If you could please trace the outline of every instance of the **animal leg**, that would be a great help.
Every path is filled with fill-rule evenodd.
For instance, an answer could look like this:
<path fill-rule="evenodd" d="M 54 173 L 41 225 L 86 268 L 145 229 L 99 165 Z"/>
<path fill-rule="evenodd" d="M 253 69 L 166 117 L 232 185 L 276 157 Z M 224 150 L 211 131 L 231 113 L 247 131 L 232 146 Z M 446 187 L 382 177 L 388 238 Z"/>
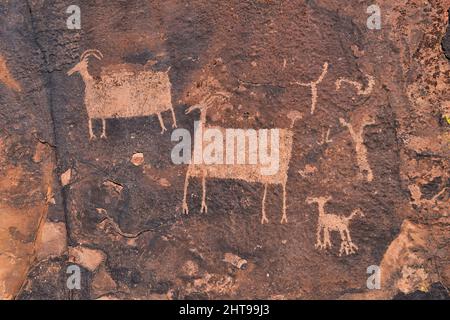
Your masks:
<path fill-rule="evenodd" d="M 202 200 L 201 209 L 201 213 L 207 213 L 208 207 L 207 209 L 206 200 L 206 173 L 204 173 L 202 179 Z"/>
<path fill-rule="evenodd" d="M 162 118 L 161 113 L 158 113 L 158 116 L 157 114 L 160 124 L 162 130 L 161 133 L 162 134 L 166 131 L 167 131 L 166 127 L 165 126 Z"/>
<path fill-rule="evenodd" d="M 96 137 L 93 132 L 92 124 L 92 120 L 90 117 L 88 121 L 89 134 L 90 138 L 88 139 L 92 140 L 96 138 Z"/>
<path fill-rule="evenodd" d="M 321 233 L 320 235 L 322 227 L 319 225 L 317 229 L 317 238 L 315 246 L 316 249 L 323 249 L 324 247 L 324 246 L 321 240 Z"/>
<path fill-rule="evenodd" d="M 353 242 L 352 241 L 349 230 L 348 229 L 347 227 L 345 230 L 346 238 L 349 243 Z"/>
<path fill-rule="evenodd" d="M 350 254 L 355 253 L 356 253 L 356 250 L 357 252 L 359 248 L 352 242 L 349 242 L 348 244 L 349 246 Z"/>
<path fill-rule="evenodd" d="M 107 138 L 106 133 L 106 120 L 104 119 L 102 119 L 102 131 L 101 138 L 105 138 L 105 139 Z"/>
<path fill-rule="evenodd" d="M 267 184 L 268 183 L 264 184 L 264 191 L 262 201 L 262 213 L 261 224 L 264 224 L 269 222 L 269 221 L 266 215 L 265 208 L 265 203 L 267 191 Z"/>
<path fill-rule="evenodd" d="M 346 256 L 347 255 L 349 255 L 349 246 L 347 241 L 343 241 L 342 240 L 340 250 L 339 252 L 339 256 L 342 256 L 345 251 Z"/>
<path fill-rule="evenodd" d="M 339 256 L 340 256 L 345 252 L 346 255 L 355 254 L 358 249 L 358 248 L 354 243 L 346 241 L 345 241 L 341 243 L 341 247 Z"/>
<path fill-rule="evenodd" d="M 329 229 L 326 226 L 324 229 L 324 244 L 323 244 L 325 249 L 328 248 L 330 248 L 331 250 L 332 245 L 331 245 Z"/>
<path fill-rule="evenodd" d="M 177 128 L 176 116 L 174 110 L 172 106 L 171 111 L 173 120 L 173 124 L 172 126 L 173 128 Z"/>
<path fill-rule="evenodd" d="M 347 240 L 350 254 L 351 253 L 355 253 L 355 249 L 357 251 L 359 249 L 358 246 L 355 245 L 352 241 L 349 230 L 347 228 L 345 231 L 347 236 Z"/>
<path fill-rule="evenodd" d="M 343 230 L 339 230 L 341 238 L 341 248 L 340 246 L 339 256 L 343 256 L 341 255 L 345 252 L 348 256 L 348 244 L 346 239 L 345 234 Z"/>
<path fill-rule="evenodd" d="M 283 209 L 282 207 L 283 212 L 281 222 L 281 224 L 286 223 L 288 222 L 286 210 L 286 184 L 283 184 Z"/>
<path fill-rule="evenodd" d="M 184 189 L 184 193 L 182 207 L 184 215 L 189 213 L 189 211 L 187 203 L 187 194 L 189 182 L 189 168 L 188 168 L 185 179 Z"/>
<path fill-rule="evenodd" d="M 311 110 L 311 114 L 314 114 L 317 102 L 317 96 L 318 92 L 317 88 L 317 84 L 313 83 L 311 83 L 312 99 Z"/>

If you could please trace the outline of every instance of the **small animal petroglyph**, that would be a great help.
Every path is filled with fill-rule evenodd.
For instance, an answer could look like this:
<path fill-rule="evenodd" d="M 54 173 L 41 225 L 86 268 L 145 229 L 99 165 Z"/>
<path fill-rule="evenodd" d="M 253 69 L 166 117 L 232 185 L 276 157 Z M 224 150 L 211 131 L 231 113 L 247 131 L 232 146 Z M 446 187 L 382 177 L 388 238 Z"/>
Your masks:
<path fill-rule="evenodd" d="M 365 75 L 368 79 L 368 84 L 366 88 L 367 89 L 363 89 L 363 85 L 361 83 L 347 79 L 348 78 L 340 78 L 335 82 L 336 86 L 336 91 L 338 91 L 341 89 L 342 83 L 347 83 L 355 87 L 358 95 L 370 95 L 372 91 L 375 84 L 375 78 L 370 75 Z"/>
<path fill-rule="evenodd" d="M 19 93 L 22 89 L 20 83 L 17 82 L 11 74 L 7 66 L 6 61 L 1 55 L 0 58 L 0 82 L 4 84 L 9 88 Z"/>
<path fill-rule="evenodd" d="M 349 224 L 354 217 L 358 216 L 364 217 L 362 210 L 356 209 L 348 216 L 344 216 L 333 214 L 329 214 L 325 213 L 325 204 L 333 198 L 329 196 L 325 197 L 310 197 L 305 201 L 309 204 L 317 203 L 318 207 L 319 217 L 318 219 L 317 236 L 315 247 L 320 250 L 324 249 L 331 248 L 330 231 L 338 231 L 341 238 L 341 245 L 339 253 L 340 257 L 344 253 L 347 255 L 357 252 L 358 248 L 353 242 L 350 235 Z M 321 232 L 323 232 L 323 236 L 321 238 Z"/>
<path fill-rule="evenodd" d="M 325 145 L 329 143 L 333 142 L 333 140 L 329 139 L 330 131 L 331 133 L 331 128 L 328 128 L 327 133 L 323 132 L 322 139 L 322 140 L 316 143 L 319 145 Z"/>
<path fill-rule="evenodd" d="M 352 125 L 342 118 L 339 119 L 342 126 L 347 127 L 349 131 L 354 143 L 357 156 L 357 161 L 359 169 L 359 174 L 362 179 L 366 178 L 368 182 L 373 181 L 373 173 L 369 163 L 367 153 L 368 155 L 367 149 L 364 143 L 364 128 L 369 125 L 373 125 L 375 122 L 375 120 L 369 118 L 369 116 L 364 116 L 362 120 L 361 124 L 357 130 L 355 131 Z"/>
<path fill-rule="evenodd" d="M 298 170 L 299 175 L 305 178 L 314 174 L 317 172 L 317 167 L 307 164 L 303 170 Z"/>
<path fill-rule="evenodd" d="M 324 62 L 323 69 L 321 74 L 317 80 L 316 81 L 312 81 L 308 83 L 300 82 L 294 82 L 291 84 L 295 84 L 301 86 L 307 87 L 311 87 L 312 96 L 311 113 L 312 114 L 314 114 L 316 108 L 318 96 L 318 92 L 317 87 L 323 80 L 328 71 L 328 66 L 329 66 L 328 62 Z"/>
<path fill-rule="evenodd" d="M 90 139 L 95 138 L 92 128 L 92 119 L 102 119 L 102 131 L 101 138 L 106 138 L 106 119 L 117 118 L 125 118 L 157 115 L 162 129 L 162 133 L 167 130 L 162 119 L 161 113 L 170 110 L 172 113 L 173 123 L 173 127 L 177 126 L 176 119 L 172 104 L 171 93 L 171 84 L 168 73 L 170 69 L 164 72 L 158 72 L 147 70 L 136 72 L 130 72 L 127 68 L 129 65 L 110 66 L 107 70 L 103 70 L 100 79 L 96 79 L 89 74 L 88 69 L 88 58 L 92 56 L 100 60 L 104 57 L 99 50 L 87 50 L 82 55 L 79 63 L 66 73 L 70 76 L 76 72 L 79 72 L 85 84 L 85 98 L 84 100 L 89 119 L 88 123 Z"/>
<path fill-rule="evenodd" d="M 283 199 L 281 223 L 287 223 L 286 187 L 288 175 L 287 175 L 291 156 L 293 141 L 293 128 L 295 121 L 303 117 L 298 111 L 292 111 L 288 115 L 292 122 L 290 129 L 279 129 L 279 154 L 280 158 L 277 173 L 270 175 L 265 175 L 261 173 L 262 166 L 260 163 L 252 164 L 241 164 L 237 163 L 229 164 L 216 164 L 196 163 L 195 159 L 190 163 L 186 173 L 183 202 L 182 207 L 185 214 L 189 213 L 187 202 L 187 194 L 190 177 L 198 177 L 202 179 L 202 197 L 201 212 L 207 212 L 206 197 L 206 178 L 231 179 L 262 183 L 264 186 L 264 191 L 262 201 L 262 213 L 261 224 L 268 223 L 265 208 L 265 203 L 268 184 L 281 185 L 283 189 Z M 215 92 L 217 93 L 207 95 L 202 99 L 200 103 L 189 108 L 185 113 L 189 113 L 196 109 L 200 109 L 200 125 L 205 126 L 207 110 L 214 105 L 219 106 L 227 100 L 229 95 L 223 92 Z M 245 137 L 242 151 L 238 146 L 235 150 L 234 139 L 232 149 L 233 153 L 238 152 L 244 152 L 245 158 L 249 158 L 250 154 L 249 147 L 251 143 L 245 143 Z M 225 138 L 227 128 L 213 127 L 209 127 L 222 132 Z M 263 130 L 254 130 L 259 138 Z M 196 133 L 195 139 L 196 141 L 203 138 Z M 266 136 L 269 130 L 265 130 Z"/>

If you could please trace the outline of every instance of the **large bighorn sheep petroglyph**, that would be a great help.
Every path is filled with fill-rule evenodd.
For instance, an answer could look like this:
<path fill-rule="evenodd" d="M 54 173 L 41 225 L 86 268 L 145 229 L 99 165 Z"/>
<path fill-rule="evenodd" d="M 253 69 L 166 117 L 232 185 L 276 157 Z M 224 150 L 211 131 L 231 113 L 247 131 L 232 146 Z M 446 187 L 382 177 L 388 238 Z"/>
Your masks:
<path fill-rule="evenodd" d="M 318 96 L 318 92 L 317 87 L 323 80 L 328 71 L 328 66 L 329 66 L 328 62 L 324 62 L 323 69 L 321 74 L 317 80 L 306 83 L 302 82 L 295 82 L 291 83 L 293 84 L 306 87 L 311 87 L 312 98 L 311 109 L 311 114 L 314 114 L 317 103 Z"/>
<path fill-rule="evenodd" d="M 206 197 L 206 178 L 231 179 L 262 183 L 265 187 L 262 199 L 262 213 L 261 224 L 268 223 L 265 207 L 267 188 L 269 184 L 282 186 L 283 190 L 282 215 L 281 223 L 287 223 L 286 187 L 288 176 L 288 171 L 293 143 L 293 128 L 295 121 L 303 117 L 298 111 L 292 111 L 287 115 L 292 120 L 290 129 L 228 129 L 219 127 L 205 126 L 207 110 L 214 105 L 216 106 L 228 99 L 229 94 L 222 92 L 216 92 L 203 98 L 200 103 L 192 106 L 185 113 L 189 113 L 196 109 L 200 110 L 200 123 L 199 127 L 205 130 L 215 130 L 220 133 L 222 137 L 227 137 L 221 143 L 227 147 L 226 163 L 222 164 L 199 162 L 195 160 L 197 146 L 201 144 L 203 138 L 201 130 L 196 130 L 194 146 L 194 156 L 187 169 L 184 188 L 184 194 L 182 207 L 184 213 L 188 214 L 187 194 L 190 177 L 197 177 L 202 179 L 202 195 L 201 212 L 207 212 Z M 262 139 L 266 144 L 269 133 L 271 137 L 271 153 L 276 152 L 279 157 L 278 167 L 275 173 L 264 174 L 265 164 L 257 161 L 250 161 L 246 164 L 244 159 L 252 159 L 257 153 L 255 148 L 259 145 L 259 153 L 261 157 Z M 274 142 L 274 136 L 279 139 Z"/>
<path fill-rule="evenodd" d="M 70 76 L 76 72 L 79 72 L 85 84 L 85 98 L 84 100 L 89 119 L 88 123 L 90 139 L 95 138 L 92 128 L 92 119 L 102 119 L 102 131 L 101 138 L 106 138 L 106 119 L 115 118 L 125 118 L 155 115 L 157 114 L 163 134 L 167 130 L 162 119 L 161 113 L 170 110 L 172 113 L 173 123 L 173 127 L 177 126 L 176 119 L 172 104 L 171 93 L 171 84 L 168 73 L 170 69 L 164 72 L 147 71 L 131 72 L 127 70 L 127 65 L 112 66 L 102 72 L 100 79 L 95 79 L 88 73 L 88 58 L 92 56 L 100 60 L 104 57 L 99 50 L 87 50 L 81 55 L 80 62 L 73 67 L 67 74 Z"/>
<path fill-rule="evenodd" d="M 364 179 L 364 176 L 369 182 L 373 181 L 374 176 L 372 170 L 368 161 L 368 155 L 367 149 L 364 143 L 364 127 L 375 124 L 375 120 L 371 119 L 368 115 L 365 115 L 362 120 L 356 131 L 355 130 L 352 124 L 348 123 L 345 119 L 341 118 L 339 120 L 342 126 L 347 127 L 354 143 L 356 152 L 360 178 Z"/>
<path fill-rule="evenodd" d="M 364 213 L 359 209 L 354 210 L 348 217 L 334 214 L 329 214 L 325 213 L 325 204 L 333 198 L 329 196 L 326 197 L 309 197 L 305 200 L 308 204 L 312 204 L 316 203 L 318 205 L 319 219 L 318 218 L 317 237 L 315 247 L 320 250 L 324 249 L 331 248 L 330 231 L 338 231 L 341 238 L 341 245 L 339 254 L 340 256 L 345 252 L 346 256 L 353 253 L 359 248 L 352 242 L 349 229 L 349 225 L 352 219 L 358 215 L 364 218 Z M 323 236 L 321 238 L 321 232 L 323 232 Z"/>

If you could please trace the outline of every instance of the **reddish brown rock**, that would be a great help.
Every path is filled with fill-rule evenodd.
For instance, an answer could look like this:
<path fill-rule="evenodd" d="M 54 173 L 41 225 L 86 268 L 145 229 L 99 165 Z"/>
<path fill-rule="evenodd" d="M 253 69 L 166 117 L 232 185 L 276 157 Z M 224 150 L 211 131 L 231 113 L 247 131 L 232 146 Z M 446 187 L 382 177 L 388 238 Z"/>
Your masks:
<path fill-rule="evenodd" d="M 92 272 L 96 270 L 102 263 L 106 257 L 102 251 L 88 248 L 81 246 L 75 247 L 69 247 L 69 258 L 73 263 L 78 264 Z"/>
<path fill-rule="evenodd" d="M 113 292 L 116 290 L 117 286 L 115 282 L 112 278 L 104 268 L 100 268 L 102 269 L 98 270 L 93 279 L 92 285 L 93 293 L 94 297 L 101 297 Z"/>
<path fill-rule="evenodd" d="M 60 256 L 66 253 L 67 249 L 66 225 L 62 223 L 45 222 L 41 228 L 40 234 L 36 241 L 36 258 L 39 260 L 45 259 L 51 257 L 55 257 Z"/>
<path fill-rule="evenodd" d="M 114 1 L 81 1 L 82 30 L 67 30 L 67 3 L 58 0 L 48 7 L 41 1 L 9 1 L 1 3 L 0 57 L 0 298 L 40 299 L 45 298 L 166 299 L 206 298 L 213 299 L 303 299 L 447 297 L 450 283 L 448 241 L 450 202 L 450 170 L 449 21 L 447 0 L 378 0 L 381 11 L 381 30 L 367 29 L 367 4 L 360 1 L 189 1 Z M 231 168 L 228 175 L 206 166 L 207 178 L 201 170 L 186 179 L 188 166 L 173 164 L 171 133 L 176 124 L 192 133 L 194 122 L 201 117 L 206 125 L 221 128 L 284 129 L 282 159 L 284 179 L 275 179 L 267 186 L 246 168 Z M 65 286 L 67 266 L 74 263 L 82 267 L 83 290 L 75 293 Z M 367 289 L 367 267 L 375 265 L 382 270 L 381 290 Z M 154 82 L 138 83 L 132 78 L 144 70 Z M 118 90 L 127 82 L 136 95 Z M 153 96 L 148 106 L 143 92 Z M 285 208 L 287 223 L 279 223 Z"/>

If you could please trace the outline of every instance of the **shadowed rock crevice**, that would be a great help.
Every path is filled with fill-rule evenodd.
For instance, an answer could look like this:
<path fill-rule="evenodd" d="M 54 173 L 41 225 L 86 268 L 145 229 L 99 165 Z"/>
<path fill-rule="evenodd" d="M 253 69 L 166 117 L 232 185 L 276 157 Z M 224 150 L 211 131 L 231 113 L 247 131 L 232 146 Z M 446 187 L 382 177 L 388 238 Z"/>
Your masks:
<path fill-rule="evenodd" d="M 445 55 L 450 61 L 450 8 L 447 12 L 448 18 L 449 16 L 447 30 L 443 38 L 442 43 L 442 47 Z"/>

